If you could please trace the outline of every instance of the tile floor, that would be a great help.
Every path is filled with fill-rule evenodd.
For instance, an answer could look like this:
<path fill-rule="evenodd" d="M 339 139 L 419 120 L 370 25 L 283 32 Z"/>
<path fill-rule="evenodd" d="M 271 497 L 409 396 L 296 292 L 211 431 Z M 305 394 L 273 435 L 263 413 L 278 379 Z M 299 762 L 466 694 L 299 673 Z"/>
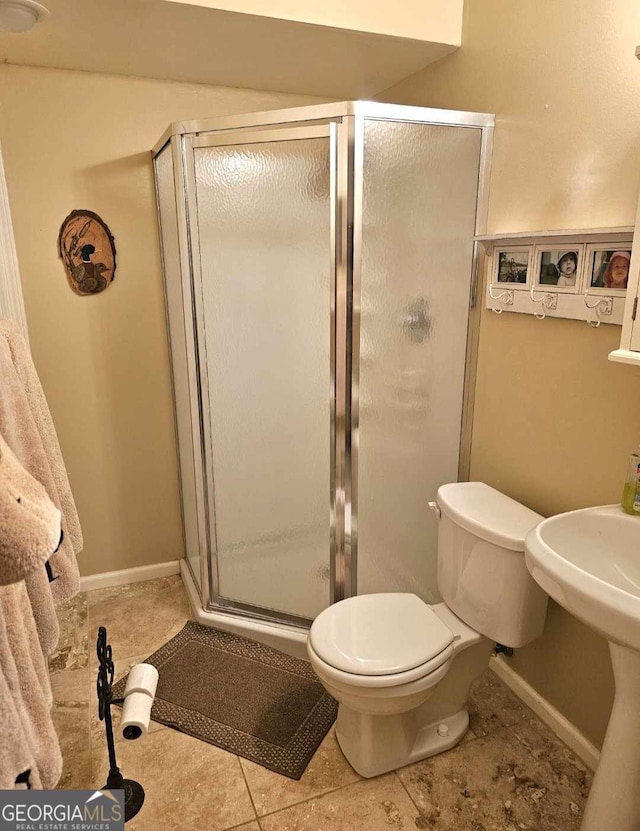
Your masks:
<path fill-rule="evenodd" d="M 375 779 L 363 780 L 348 765 L 331 730 L 298 783 L 218 748 L 155 723 L 146 737 L 136 742 L 117 741 L 118 762 L 125 775 L 140 781 L 146 789 L 146 802 L 138 816 L 127 827 L 133 831 L 307 831 L 334 829 L 345 831 L 381 831 L 415 829 L 449 831 L 578 831 L 591 779 L 590 772 L 529 709 L 524 706 L 489 669 L 474 685 L 470 706 L 471 728 L 464 741 L 451 751 Z M 61 610 L 61 643 L 51 662 L 55 725 L 59 733 L 65 765 L 60 788 L 86 788 L 103 786 L 108 768 L 103 724 L 98 720 L 95 690 L 95 641 L 98 625 L 106 625 L 114 653 L 117 678 L 180 630 L 190 613 L 179 576 L 79 594 Z"/>

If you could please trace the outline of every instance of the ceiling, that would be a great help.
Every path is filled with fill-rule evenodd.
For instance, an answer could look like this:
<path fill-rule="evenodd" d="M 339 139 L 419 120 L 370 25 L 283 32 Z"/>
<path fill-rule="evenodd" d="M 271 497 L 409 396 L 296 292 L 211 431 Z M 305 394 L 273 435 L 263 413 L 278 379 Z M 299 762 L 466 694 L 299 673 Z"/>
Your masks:
<path fill-rule="evenodd" d="M 51 15 L 26 34 L 0 33 L 0 61 L 7 63 L 129 75 L 166 80 L 306 94 L 339 98 L 368 98 L 456 49 L 454 45 L 292 21 L 161 0 L 43 0 Z"/>

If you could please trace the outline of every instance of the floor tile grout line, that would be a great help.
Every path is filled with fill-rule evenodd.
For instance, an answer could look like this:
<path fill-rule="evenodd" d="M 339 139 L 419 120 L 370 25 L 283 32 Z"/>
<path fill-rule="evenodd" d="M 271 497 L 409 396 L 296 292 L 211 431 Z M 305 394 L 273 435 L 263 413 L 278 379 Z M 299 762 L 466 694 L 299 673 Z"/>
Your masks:
<path fill-rule="evenodd" d="M 246 787 L 254 814 L 255 819 L 258 823 L 259 827 L 261 828 L 257 810 L 255 804 L 252 792 L 247 779 L 240 757 L 236 754 L 234 754 L 238 763 L 245 786 Z"/>
<path fill-rule="evenodd" d="M 515 729 L 523 723 L 539 722 L 545 725 L 541 718 L 527 705 L 521 701 L 517 702 L 523 709 L 525 717 L 517 720 L 510 724 L 503 723 L 504 727 L 516 742 L 518 746 L 522 748 L 533 761 L 546 767 L 554 779 L 558 777 L 553 764 L 549 760 L 548 756 L 544 754 L 539 756 L 535 755 L 534 748 L 520 738 Z M 576 755 L 561 738 L 554 734 L 554 740 L 558 747 L 568 750 L 575 759 Z"/>
<path fill-rule="evenodd" d="M 96 694 L 96 685 L 94 680 L 92 684 L 92 675 L 89 667 L 87 670 L 88 677 L 86 682 L 88 686 L 87 726 L 88 734 L 89 769 L 90 782 L 93 783 L 93 769 L 92 746 L 92 694 Z"/>
<path fill-rule="evenodd" d="M 336 793 L 349 787 L 362 784 L 373 780 L 364 778 L 360 778 L 354 782 L 350 782 L 313 795 L 266 813 L 258 816 L 259 820 L 285 811 L 291 808 L 299 806 L 316 799 L 320 799 L 331 794 Z M 379 777 L 373 777 L 374 779 Z"/>
<path fill-rule="evenodd" d="M 96 687 L 96 681 L 92 681 L 92 668 L 89 661 L 89 627 L 88 602 L 87 604 L 87 614 L 85 619 L 87 640 L 87 661 L 88 677 L 87 682 L 89 689 L 89 756 L 90 760 L 89 769 L 89 773 L 91 784 L 95 784 L 94 765 L 94 742 L 92 726 L 92 692 L 97 696 Z M 97 674 L 97 667 L 95 667 L 96 672 Z"/>
<path fill-rule="evenodd" d="M 513 692 L 508 690 L 512 697 L 516 699 L 517 704 L 522 708 L 525 717 L 516 720 L 509 724 L 502 722 L 504 724 L 517 741 L 519 745 L 523 747 L 535 761 L 541 761 L 541 759 L 535 756 L 532 748 L 521 739 L 516 732 L 515 728 L 523 723 L 540 722 L 544 723 L 536 713 L 524 702 L 517 697 Z M 554 740 L 560 747 L 565 748 L 570 751 L 573 756 L 576 756 L 571 749 L 558 736 L 554 734 Z M 502 679 L 498 679 L 503 687 L 507 687 Z"/>
<path fill-rule="evenodd" d="M 527 752 L 533 758 L 537 761 L 541 760 L 534 756 L 533 752 L 520 738 L 514 730 L 510 724 L 507 728 L 511 734 L 515 739 L 519 745 L 523 747 Z"/>
<path fill-rule="evenodd" d="M 93 676 L 94 679 L 92 684 L 92 675 L 90 659 L 89 618 L 89 609 L 87 592 L 84 592 L 85 620 L 86 650 L 89 692 L 89 749 L 90 759 L 89 772 L 92 783 L 94 781 L 93 760 L 92 724 L 92 694 L 95 694 L 97 699 L 96 684 L 96 676 Z"/>
<path fill-rule="evenodd" d="M 420 808 L 410 792 L 402 778 L 399 774 L 399 771 L 412 765 L 407 765 L 392 771 L 395 776 L 405 791 L 418 812 L 419 816 L 424 816 L 424 811 Z M 475 741 L 479 738 L 469 727 L 469 732 L 473 733 L 473 737 L 470 741 Z M 462 745 L 462 740 L 449 749 L 452 750 Z M 426 759 L 431 757 L 425 757 L 425 759 L 419 760 L 411 764 L 417 764 L 422 761 L 426 761 Z"/>
<path fill-rule="evenodd" d="M 242 829 L 253 822 L 257 822 L 260 829 L 262 831 L 258 818 L 257 820 L 252 820 L 231 826 L 219 830 L 222 831 L 238 831 L 238 829 Z"/>
<path fill-rule="evenodd" d="M 532 759 L 538 763 L 542 763 L 550 769 L 555 777 L 555 770 L 546 755 L 538 757 L 534 755 L 533 749 L 529 747 L 526 743 L 522 741 L 513 728 L 517 725 L 513 724 L 508 726 L 508 730 L 515 739 L 519 746 L 521 746 L 529 755 Z M 558 740 L 564 747 L 568 747 L 559 739 Z"/>
<path fill-rule="evenodd" d="M 397 769 L 393 771 L 396 778 L 404 790 L 417 811 L 420 817 L 424 816 L 424 812 L 417 804 L 415 800 L 412 796 L 407 787 L 400 776 Z"/>

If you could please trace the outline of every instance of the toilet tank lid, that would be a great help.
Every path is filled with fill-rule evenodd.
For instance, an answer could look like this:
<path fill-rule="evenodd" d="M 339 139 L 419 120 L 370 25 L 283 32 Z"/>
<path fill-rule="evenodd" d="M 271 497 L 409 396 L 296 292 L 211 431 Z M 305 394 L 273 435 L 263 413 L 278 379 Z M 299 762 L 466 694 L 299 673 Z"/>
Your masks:
<path fill-rule="evenodd" d="M 437 493 L 437 503 L 443 513 L 462 528 L 486 541 L 514 551 L 524 551 L 524 540 L 528 532 L 544 518 L 523 505 L 482 482 L 462 482 L 446 484 L 440 487 Z"/>

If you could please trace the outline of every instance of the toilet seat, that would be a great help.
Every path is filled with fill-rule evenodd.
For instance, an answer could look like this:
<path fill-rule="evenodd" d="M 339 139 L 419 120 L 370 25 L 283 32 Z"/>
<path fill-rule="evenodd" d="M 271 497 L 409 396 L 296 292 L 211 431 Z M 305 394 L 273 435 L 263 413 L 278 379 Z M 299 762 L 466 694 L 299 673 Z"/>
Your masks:
<path fill-rule="evenodd" d="M 453 653 L 454 634 L 432 609 L 415 595 L 407 593 L 381 593 L 350 598 L 327 608 L 313 622 L 309 635 L 309 645 L 315 658 L 320 661 L 335 679 L 350 680 L 368 687 L 394 686 L 407 683 L 431 674 L 449 661 Z"/>
<path fill-rule="evenodd" d="M 395 695 L 391 691 L 395 688 L 402 688 L 406 693 L 406 689 L 426 689 L 434 685 L 445 676 L 453 658 L 454 651 L 451 645 L 433 659 L 409 671 L 385 675 L 359 675 L 342 671 L 325 662 L 315 651 L 308 641 L 307 651 L 313 668 L 324 683 L 328 681 L 344 689 L 349 688 L 358 688 L 361 694 L 379 695 L 377 694 Z"/>

